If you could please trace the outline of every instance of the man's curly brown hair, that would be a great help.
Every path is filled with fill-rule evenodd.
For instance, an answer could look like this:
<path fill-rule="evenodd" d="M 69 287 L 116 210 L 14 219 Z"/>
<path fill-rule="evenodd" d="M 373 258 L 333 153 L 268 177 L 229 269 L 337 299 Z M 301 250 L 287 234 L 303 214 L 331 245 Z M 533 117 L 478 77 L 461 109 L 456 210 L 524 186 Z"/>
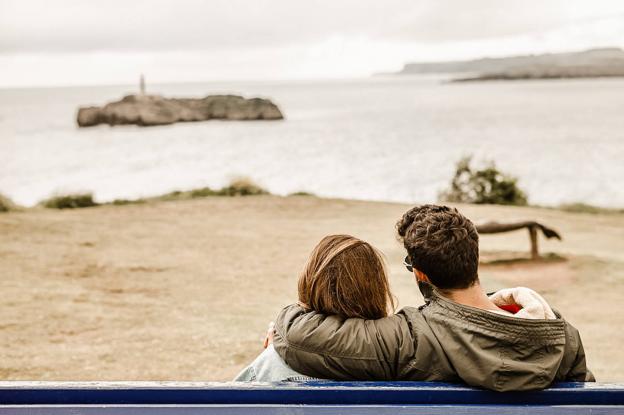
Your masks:
<path fill-rule="evenodd" d="M 413 208 L 404 214 L 397 224 L 398 235 L 408 253 L 410 262 L 414 268 L 426 274 L 432 284 L 441 289 L 456 289 L 467 288 L 475 284 L 478 280 L 478 265 L 479 259 L 478 234 L 473 223 L 455 208 L 437 205 L 422 205 Z"/>

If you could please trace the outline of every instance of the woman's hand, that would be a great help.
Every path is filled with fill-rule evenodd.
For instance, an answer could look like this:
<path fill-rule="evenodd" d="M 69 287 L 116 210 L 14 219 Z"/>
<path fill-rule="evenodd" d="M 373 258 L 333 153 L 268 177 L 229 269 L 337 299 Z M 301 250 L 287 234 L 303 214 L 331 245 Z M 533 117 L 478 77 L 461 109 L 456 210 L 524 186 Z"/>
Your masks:
<path fill-rule="evenodd" d="M 263 343 L 263 347 L 266 349 L 269 345 L 273 343 L 274 335 L 274 329 L 275 325 L 274 322 L 270 322 L 267 331 L 265 339 Z"/>

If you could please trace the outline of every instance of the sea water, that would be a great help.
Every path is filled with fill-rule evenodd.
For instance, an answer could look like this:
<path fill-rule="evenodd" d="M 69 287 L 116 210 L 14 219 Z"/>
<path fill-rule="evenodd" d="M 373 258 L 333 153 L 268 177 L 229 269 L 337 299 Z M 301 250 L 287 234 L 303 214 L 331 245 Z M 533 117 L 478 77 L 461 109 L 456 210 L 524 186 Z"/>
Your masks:
<path fill-rule="evenodd" d="M 157 195 L 175 190 L 223 186 L 234 177 L 247 176 L 277 195 L 304 190 L 321 196 L 411 202 L 434 202 L 448 185 L 456 163 L 462 156 L 473 155 L 476 162 L 494 161 L 501 170 L 515 176 L 533 204 L 553 205 L 580 201 L 603 206 L 624 207 L 624 79 L 548 80 L 502 82 L 448 83 L 437 78 L 397 77 L 352 80 L 178 84 L 148 85 L 148 92 L 181 97 L 197 97 L 218 92 L 267 97 L 277 103 L 286 117 L 284 121 L 213 121 L 154 127 L 129 126 L 78 128 L 75 121 L 78 106 L 101 105 L 136 91 L 136 86 L 111 86 L 27 89 L 0 89 L 0 192 L 22 205 L 32 205 L 53 194 L 92 191 L 98 201 Z"/>

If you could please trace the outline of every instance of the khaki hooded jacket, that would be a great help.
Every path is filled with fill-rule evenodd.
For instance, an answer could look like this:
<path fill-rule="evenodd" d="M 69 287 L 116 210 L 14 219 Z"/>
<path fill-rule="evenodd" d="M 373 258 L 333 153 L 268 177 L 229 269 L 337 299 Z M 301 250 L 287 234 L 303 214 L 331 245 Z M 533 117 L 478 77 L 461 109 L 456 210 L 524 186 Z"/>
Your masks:
<path fill-rule="evenodd" d="M 503 315 L 456 303 L 443 297 L 431 284 L 419 283 L 426 304 L 418 308 L 406 307 L 395 315 L 377 320 L 348 319 L 320 314 L 293 304 L 282 310 L 276 322 L 274 343 L 275 349 L 291 368 L 306 375 L 320 378 L 342 380 L 399 380 L 461 382 L 497 391 L 516 391 L 544 389 L 556 381 L 596 381 L 591 372 L 587 369 L 585 355 L 579 332 L 553 309 L 555 319 L 527 319 Z"/>

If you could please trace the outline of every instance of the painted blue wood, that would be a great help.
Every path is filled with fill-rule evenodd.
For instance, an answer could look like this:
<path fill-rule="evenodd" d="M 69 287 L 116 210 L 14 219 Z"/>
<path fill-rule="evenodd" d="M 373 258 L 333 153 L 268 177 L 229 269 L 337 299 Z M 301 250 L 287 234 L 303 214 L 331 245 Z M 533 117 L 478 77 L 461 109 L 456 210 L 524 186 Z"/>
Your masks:
<path fill-rule="evenodd" d="M 313 382 L 266 384 L 232 383 L 102 382 L 69 383 L 59 382 L 0 382 L 0 414 L 59 414 L 63 413 L 108 414 L 237 414 L 336 414 L 447 414 L 517 414 L 521 413 L 544 414 L 624 414 L 624 384 L 562 383 L 542 391 L 528 392 L 500 393 L 453 384 L 410 382 L 348 382 L 317 381 Z"/>
<path fill-rule="evenodd" d="M 87 406 L 30 406 L 0 407 L 0 414 L 7 415 L 63 415 L 72 414 L 95 415 L 251 415 L 283 415 L 288 414 L 309 415 L 451 415 L 575 415 L 619 415 L 623 413 L 622 407 L 609 406 L 601 407 L 579 406 L 575 407 L 565 406 L 481 406 L 477 405 L 469 406 L 418 405 L 408 406 L 367 406 L 353 405 L 349 406 L 327 405 L 321 406 L 315 405 L 287 406 L 272 405 L 262 406 L 220 405 L 154 406 Z"/>

